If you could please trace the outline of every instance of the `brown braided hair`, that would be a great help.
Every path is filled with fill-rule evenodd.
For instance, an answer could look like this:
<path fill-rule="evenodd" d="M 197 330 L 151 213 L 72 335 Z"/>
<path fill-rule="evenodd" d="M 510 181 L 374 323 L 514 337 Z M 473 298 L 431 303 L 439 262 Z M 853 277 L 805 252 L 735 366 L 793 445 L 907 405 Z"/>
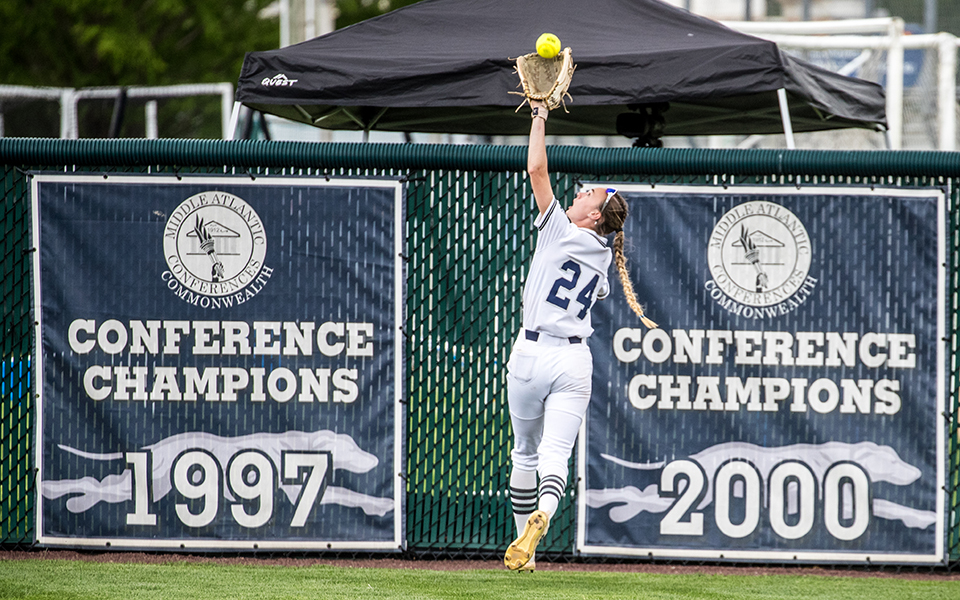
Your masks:
<path fill-rule="evenodd" d="M 628 305 L 648 328 L 658 328 L 657 324 L 644 315 L 644 309 L 637 299 L 627 267 L 627 261 L 624 251 L 624 234 L 622 228 L 628 214 L 628 206 L 624 198 L 618 193 L 614 193 L 601 214 L 601 220 L 595 227 L 598 235 L 605 236 L 615 232 L 613 244 L 614 259 Z"/>

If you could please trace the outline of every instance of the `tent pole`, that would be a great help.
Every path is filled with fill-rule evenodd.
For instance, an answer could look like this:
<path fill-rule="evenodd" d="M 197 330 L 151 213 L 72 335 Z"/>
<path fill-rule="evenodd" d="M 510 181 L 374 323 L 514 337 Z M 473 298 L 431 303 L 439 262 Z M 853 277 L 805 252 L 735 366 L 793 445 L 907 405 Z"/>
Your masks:
<path fill-rule="evenodd" d="M 792 126 L 785 89 L 780 87 L 777 91 L 777 93 L 787 146 L 788 149 L 796 149 Z"/>
<path fill-rule="evenodd" d="M 957 62 L 957 38 L 949 33 L 938 33 L 938 52 L 939 56 L 938 71 L 938 99 L 937 103 L 939 122 L 938 121 L 939 139 L 938 149 L 945 151 L 956 151 L 956 82 L 955 77 Z"/>
<path fill-rule="evenodd" d="M 234 102 L 234 104 L 230 120 L 229 128 L 227 132 L 225 132 L 225 140 L 235 140 L 235 133 L 239 117 L 239 113 L 241 104 L 240 102 Z"/>

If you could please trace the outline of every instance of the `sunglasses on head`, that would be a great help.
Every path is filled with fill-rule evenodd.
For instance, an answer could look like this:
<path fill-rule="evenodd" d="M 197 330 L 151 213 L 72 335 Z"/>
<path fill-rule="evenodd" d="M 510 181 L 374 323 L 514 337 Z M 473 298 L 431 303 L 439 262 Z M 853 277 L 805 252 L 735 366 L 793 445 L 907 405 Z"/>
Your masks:
<path fill-rule="evenodd" d="M 609 202 L 612 197 L 617 193 L 617 188 L 606 188 L 606 198 L 600 208 L 600 213 L 602 214 L 605 208 Z"/>

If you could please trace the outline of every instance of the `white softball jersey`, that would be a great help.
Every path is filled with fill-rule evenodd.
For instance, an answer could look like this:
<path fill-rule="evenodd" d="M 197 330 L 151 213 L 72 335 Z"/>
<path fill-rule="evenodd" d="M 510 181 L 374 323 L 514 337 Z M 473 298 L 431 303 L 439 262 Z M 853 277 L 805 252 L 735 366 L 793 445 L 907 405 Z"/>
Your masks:
<path fill-rule="evenodd" d="M 553 198 L 547 210 L 534 221 L 539 233 L 523 293 L 523 329 L 562 338 L 577 337 L 586 340 L 593 332 L 590 309 L 596 300 L 605 298 L 609 292 L 608 271 L 612 258 L 612 252 L 605 240 L 594 232 L 577 226 L 571 222 L 557 200 Z"/>

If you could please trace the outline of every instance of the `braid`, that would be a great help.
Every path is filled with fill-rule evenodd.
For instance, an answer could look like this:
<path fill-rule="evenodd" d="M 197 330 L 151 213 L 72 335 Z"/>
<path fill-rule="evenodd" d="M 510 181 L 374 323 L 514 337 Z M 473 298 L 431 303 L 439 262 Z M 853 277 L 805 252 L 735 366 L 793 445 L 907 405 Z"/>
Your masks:
<path fill-rule="evenodd" d="M 657 324 L 645 316 L 644 311 L 637 298 L 627 268 L 627 262 L 624 250 L 624 235 L 622 228 L 628 214 L 628 205 L 621 195 L 617 192 L 611 198 L 602 215 L 603 219 L 597 228 L 600 235 L 607 235 L 616 232 L 613 244 L 615 262 L 628 305 L 648 328 L 658 328 Z"/>
<path fill-rule="evenodd" d="M 658 327 L 657 324 L 645 316 L 643 307 L 640 304 L 636 296 L 627 266 L 627 262 L 625 254 L 623 250 L 624 244 L 624 232 L 621 230 L 616 233 L 613 244 L 614 256 L 619 276 L 624 292 L 627 303 L 636 315 L 640 318 L 644 325 L 651 329 Z"/>

